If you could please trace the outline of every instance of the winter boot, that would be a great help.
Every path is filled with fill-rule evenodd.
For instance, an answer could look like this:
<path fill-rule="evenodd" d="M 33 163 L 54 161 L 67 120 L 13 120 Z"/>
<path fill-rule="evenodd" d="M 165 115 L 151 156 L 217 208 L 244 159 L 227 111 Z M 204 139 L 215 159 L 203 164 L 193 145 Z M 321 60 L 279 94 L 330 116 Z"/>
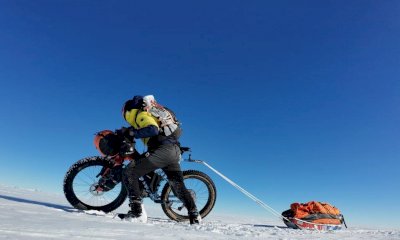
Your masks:
<path fill-rule="evenodd" d="M 202 219 L 200 215 L 197 211 L 193 211 L 195 212 L 189 212 L 189 217 L 190 225 L 197 224 L 197 225 L 201 223 Z"/>
<path fill-rule="evenodd" d="M 146 223 L 147 221 L 147 214 L 140 198 L 130 198 L 129 201 L 129 208 L 130 206 L 131 210 L 129 210 L 127 214 L 120 214 L 119 217 L 124 220 L 126 220 L 132 222 L 139 222 Z"/>

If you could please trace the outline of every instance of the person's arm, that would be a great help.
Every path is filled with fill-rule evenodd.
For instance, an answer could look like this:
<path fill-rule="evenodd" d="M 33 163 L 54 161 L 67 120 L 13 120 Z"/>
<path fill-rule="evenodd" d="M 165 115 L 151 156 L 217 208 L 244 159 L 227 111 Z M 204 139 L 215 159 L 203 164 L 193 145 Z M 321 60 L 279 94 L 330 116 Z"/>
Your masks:
<path fill-rule="evenodd" d="M 144 138 L 152 137 L 158 135 L 159 133 L 158 127 L 153 125 L 149 125 L 149 126 L 138 129 L 136 129 L 133 127 L 127 127 L 129 128 L 122 127 L 122 128 L 115 131 L 118 136 L 123 140 L 125 138 L 132 140 L 133 138 L 137 139 Z"/>
<path fill-rule="evenodd" d="M 155 136 L 159 134 L 159 130 L 157 126 L 151 125 L 148 126 L 143 128 L 141 128 L 137 130 L 134 129 L 133 132 L 134 138 L 138 139 L 141 138 L 146 138 Z"/>

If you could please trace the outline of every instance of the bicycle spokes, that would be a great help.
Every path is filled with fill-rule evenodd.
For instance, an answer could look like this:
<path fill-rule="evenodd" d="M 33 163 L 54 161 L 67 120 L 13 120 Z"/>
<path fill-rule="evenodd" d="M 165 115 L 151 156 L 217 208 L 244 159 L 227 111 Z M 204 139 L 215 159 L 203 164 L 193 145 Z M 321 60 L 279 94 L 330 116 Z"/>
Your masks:
<path fill-rule="evenodd" d="M 97 166 L 89 166 L 83 169 L 78 173 L 73 182 L 73 188 L 77 198 L 82 202 L 88 205 L 95 206 L 102 206 L 112 202 L 118 195 L 121 190 L 121 184 L 117 184 L 111 189 L 107 188 L 104 184 L 104 179 L 98 174 L 102 170 L 101 166 L 95 165 Z"/>
<path fill-rule="evenodd" d="M 184 183 L 186 187 L 190 193 L 192 197 L 195 202 L 198 209 L 201 209 L 206 205 L 209 198 L 209 192 L 206 184 L 198 179 L 194 178 L 189 178 L 191 179 L 185 179 Z M 168 202 L 166 204 L 172 209 L 176 211 L 182 211 L 185 207 L 181 200 L 177 198 L 173 192 L 172 190 L 169 194 L 168 198 Z"/>

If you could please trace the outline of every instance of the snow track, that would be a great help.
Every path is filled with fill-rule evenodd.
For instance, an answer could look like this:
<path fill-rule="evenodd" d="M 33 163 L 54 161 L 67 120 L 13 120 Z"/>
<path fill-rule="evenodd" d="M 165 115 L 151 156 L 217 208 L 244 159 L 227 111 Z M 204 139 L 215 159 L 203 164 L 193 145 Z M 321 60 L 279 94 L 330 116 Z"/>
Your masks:
<path fill-rule="evenodd" d="M 196 226 L 191 226 L 187 223 L 178 223 L 170 220 L 162 214 L 161 208 L 148 209 L 150 218 L 147 224 L 127 222 L 114 218 L 114 214 L 107 214 L 95 211 L 79 211 L 70 207 L 61 195 L 49 194 L 34 190 L 30 190 L 7 187 L 0 185 L 0 239 L 80 239 L 84 240 L 103 239 L 164 239 L 188 239 L 192 240 L 203 239 L 285 239 L 339 239 L 343 240 L 364 239 L 400 239 L 400 231 L 351 229 L 332 232 L 326 232 L 302 230 L 295 230 L 271 223 L 260 222 L 259 224 L 250 223 L 246 224 L 241 217 L 231 218 L 227 221 L 221 216 L 208 216 L 202 225 Z M 157 210 L 160 214 L 157 217 Z"/>

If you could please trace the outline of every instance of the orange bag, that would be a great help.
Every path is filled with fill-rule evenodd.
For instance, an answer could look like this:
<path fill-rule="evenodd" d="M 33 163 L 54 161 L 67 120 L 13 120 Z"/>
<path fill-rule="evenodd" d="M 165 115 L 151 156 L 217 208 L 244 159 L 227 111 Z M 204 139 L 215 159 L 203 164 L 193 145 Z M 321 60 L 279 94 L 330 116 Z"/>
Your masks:
<path fill-rule="evenodd" d="M 295 203 L 291 204 L 291 208 L 283 213 L 285 217 L 301 219 L 302 220 L 309 222 L 321 224 L 328 224 L 339 225 L 343 223 L 343 215 L 341 214 L 339 209 L 329 204 L 315 201 L 310 202 L 301 204 L 299 203 Z"/>

